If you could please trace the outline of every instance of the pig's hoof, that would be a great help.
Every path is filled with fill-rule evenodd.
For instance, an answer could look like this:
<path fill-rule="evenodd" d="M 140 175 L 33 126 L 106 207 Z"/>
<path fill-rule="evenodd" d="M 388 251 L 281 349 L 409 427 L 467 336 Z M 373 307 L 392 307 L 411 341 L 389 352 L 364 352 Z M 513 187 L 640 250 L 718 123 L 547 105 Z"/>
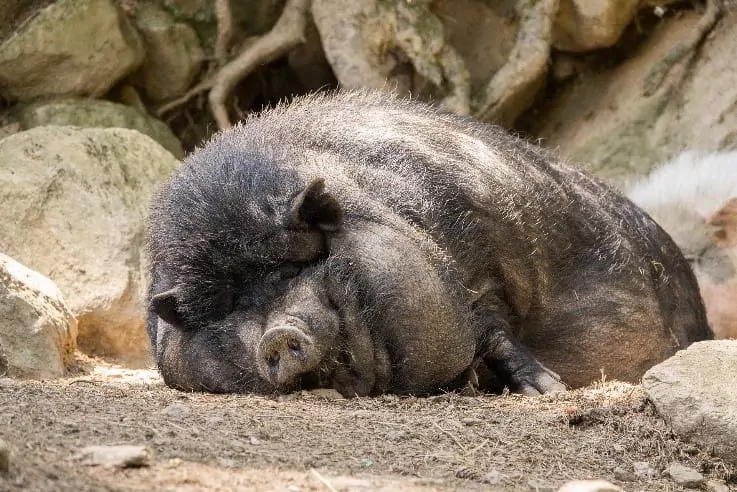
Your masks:
<path fill-rule="evenodd" d="M 529 396 L 535 396 L 548 393 L 567 391 L 567 387 L 561 380 L 558 374 L 542 366 L 534 372 L 531 371 L 516 375 L 511 379 L 516 387 L 514 392 Z"/>

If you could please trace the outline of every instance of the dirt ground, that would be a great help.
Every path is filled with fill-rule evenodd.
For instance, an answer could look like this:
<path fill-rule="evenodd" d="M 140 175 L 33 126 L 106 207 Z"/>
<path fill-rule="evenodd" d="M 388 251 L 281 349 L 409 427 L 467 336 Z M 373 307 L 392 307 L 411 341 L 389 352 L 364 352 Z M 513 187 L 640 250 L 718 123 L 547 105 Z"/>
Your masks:
<path fill-rule="evenodd" d="M 554 490 L 567 480 L 603 478 L 630 490 L 683 490 L 662 472 L 673 460 L 697 469 L 710 479 L 735 480 L 735 471 L 702 451 L 677 440 L 647 401 L 642 387 L 613 382 L 599 383 L 585 389 L 533 398 L 510 395 L 461 396 L 454 393 L 427 398 L 385 396 L 377 398 L 335 399 L 312 393 L 273 397 L 182 393 L 165 387 L 154 370 L 131 370 L 88 359 L 86 369 L 72 377 L 54 381 L 19 381 L 0 377 L 0 437 L 11 450 L 9 472 L 0 473 L 0 491 L 136 491 L 167 490 L 188 491 L 283 490 L 287 491 L 380 490 L 424 491 L 429 490 Z M 149 466 L 126 468 L 92 466 L 81 451 L 86 445 L 145 445 L 151 452 Z M 647 462 L 661 474 L 650 481 L 639 480 L 633 473 L 634 462 Z"/>

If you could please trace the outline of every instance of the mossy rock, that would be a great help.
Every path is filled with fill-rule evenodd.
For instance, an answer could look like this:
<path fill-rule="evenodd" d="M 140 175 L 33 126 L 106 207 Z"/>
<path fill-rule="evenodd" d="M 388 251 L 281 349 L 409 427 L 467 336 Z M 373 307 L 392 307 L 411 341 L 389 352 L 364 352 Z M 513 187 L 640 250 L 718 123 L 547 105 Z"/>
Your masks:
<path fill-rule="evenodd" d="M 41 126 L 74 126 L 86 128 L 124 128 L 133 129 L 152 138 L 174 155 L 178 159 L 184 156 L 184 152 L 181 143 L 165 123 L 135 108 L 107 101 L 72 98 L 45 102 L 35 103 L 18 109 L 16 115 L 23 130 Z"/>

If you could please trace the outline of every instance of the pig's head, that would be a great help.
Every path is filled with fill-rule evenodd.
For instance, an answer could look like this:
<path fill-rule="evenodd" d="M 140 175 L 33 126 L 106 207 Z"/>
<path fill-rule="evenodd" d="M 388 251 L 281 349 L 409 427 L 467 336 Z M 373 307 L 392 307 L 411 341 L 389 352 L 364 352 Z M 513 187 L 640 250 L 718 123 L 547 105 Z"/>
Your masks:
<path fill-rule="evenodd" d="M 178 377 L 165 366 L 178 367 L 182 378 L 190 379 L 207 376 L 209 385 L 220 377 L 231 380 L 225 386 L 237 385 L 240 392 L 262 391 L 264 385 L 284 391 L 320 378 L 327 374 L 334 355 L 331 351 L 340 326 L 338 310 L 328 291 L 324 266 L 329 254 L 329 236 L 340 229 L 343 218 L 342 208 L 334 197 L 326 192 L 323 180 L 318 177 L 305 182 L 272 161 L 267 162 L 222 142 L 215 153 L 211 145 L 190 156 L 155 198 L 151 216 L 150 251 L 154 265 L 169 279 L 167 288 L 152 293 L 150 311 L 176 333 L 178 342 L 157 348 L 160 369 L 172 379 Z M 253 166 L 264 166 L 257 173 Z"/>
<path fill-rule="evenodd" d="M 298 387 L 325 384 L 322 380 L 329 377 L 332 370 L 330 361 L 334 359 L 334 342 L 338 334 L 340 323 L 338 313 L 327 296 L 322 268 L 308 267 L 300 271 L 299 267 L 291 265 L 251 283 L 245 291 L 235 294 L 229 312 L 218 313 L 211 324 L 197 328 L 188 328 L 187 321 L 180 312 L 177 287 L 152 296 L 151 308 L 167 331 L 162 331 L 158 341 L 158 359 L 165 379 L 174 386 L 187 387 L 198 386 L 205 390 L 262 392 L 271 389 L 289 391 Z M 178 379 L 187 379 L 180 384 Z"/>

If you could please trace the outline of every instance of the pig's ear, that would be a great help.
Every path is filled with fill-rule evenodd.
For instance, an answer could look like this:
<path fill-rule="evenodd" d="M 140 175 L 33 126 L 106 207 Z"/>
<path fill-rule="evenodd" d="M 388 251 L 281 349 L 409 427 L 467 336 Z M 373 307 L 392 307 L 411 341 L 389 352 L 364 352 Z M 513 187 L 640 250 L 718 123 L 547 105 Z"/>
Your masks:
<path fill-rule="evenodd" d="M 151 298 L 151 308 L 154 313 L 167 323 L 176 326 L 182 326 L 182 318 L 178 309 L 178 304 L 176 296 L 177 290 L 174 288 L 158 294 Z"/>
<path fill-rule="evenodd" d="M 717 246 L 725 248 L 737 247 L 737 197 L 729 199 L 714 215 L 708 219 L 707 223 L 713 226 L 718 227 L 714 234 L 714 240 Z"/>
<path fill-rule="evenodd" d="M 287 220 L 288 226 L 298 228 L 313 227 L 325 231 L 335 231 L 339 229 L 343 218 L 343 209 L 336 199 L 330 194 L 324 191 L 324 182 L 323 178 L 316 178 L 292 200 Z"/>

